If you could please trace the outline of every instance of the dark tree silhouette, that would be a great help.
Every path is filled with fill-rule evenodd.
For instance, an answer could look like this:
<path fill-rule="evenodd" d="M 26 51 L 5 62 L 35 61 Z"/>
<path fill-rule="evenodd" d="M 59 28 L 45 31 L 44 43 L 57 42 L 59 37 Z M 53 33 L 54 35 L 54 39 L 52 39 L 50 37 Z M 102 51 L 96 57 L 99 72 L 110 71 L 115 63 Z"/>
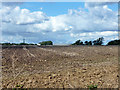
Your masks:
<path fill-rule="evenodd" d="M 102 36 L 101 38 L 97 38 L 99 39 L 93 41 L 93 44 L 96 45 L 102 45 L 103 43 L 104 38 Z"/>
<path fill-rule="evenodd" d="M 85 41 L 85 45 L 88 45 L 88 41 Z"/>
<path fill-rule="evenodd" d="M 89 45 L 92 45 L 92 41 L 89 41 Z"/>
<path fill-rule="evenodd" d="M 71 45 L 84 45 L 82 41 L 81 40 L 77 40 L 76 42 Z"/>
<path fill-rule="evenodd" d="M 85 45 L 92 45 L 92 41 L 85 41 Z"/>
<path fill-rule="evenodd" d="M 108 42 L 107 46 L 108 45 L 120 45 L 120 38 L 119 40 L 115 40 Z"/>

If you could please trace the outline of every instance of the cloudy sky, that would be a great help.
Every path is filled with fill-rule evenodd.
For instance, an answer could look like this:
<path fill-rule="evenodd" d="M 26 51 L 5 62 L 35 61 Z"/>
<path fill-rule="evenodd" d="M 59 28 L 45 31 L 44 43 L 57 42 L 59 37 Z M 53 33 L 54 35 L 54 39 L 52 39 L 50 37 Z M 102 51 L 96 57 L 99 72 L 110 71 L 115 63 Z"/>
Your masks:
<path fill-rule="evenodd" d="M 2 15 L 2 37 L 1 42 L 4 42 L 19 43 L 23 41 L 23 38 L 25 38 L 27 43 L 38 43 L 42 41 L 46 41 L 49 40 L 53 41 L 54 44 L 70 44 L 74 42 L 79 39 L 83 41 L 88 40 L 94 40 L 100 37 L 104 37 L 104 43 L 105 45 L 108 41 L 118 39 L 118 3 L 98 2 L 35 2 L 13 3 L 8 2 L 10 3 L 5 2 L 7 3 L 2 3 L 2 7 L 0 8 L 0 12 Z"/>

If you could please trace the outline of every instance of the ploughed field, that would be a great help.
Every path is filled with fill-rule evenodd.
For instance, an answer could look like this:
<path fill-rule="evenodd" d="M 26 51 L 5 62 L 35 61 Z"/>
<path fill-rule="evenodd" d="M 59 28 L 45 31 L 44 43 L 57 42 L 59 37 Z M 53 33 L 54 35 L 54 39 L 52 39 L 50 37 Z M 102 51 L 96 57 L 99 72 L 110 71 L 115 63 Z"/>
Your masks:
<path fill-rule="evenodd" d="M 118 46 L 39 46 L 41 47 L 35 46 L 15 46 L 9 47 L 3 46 L 2 51 L 2 67 L 1 65 L 2 71 L 2 84 L 3 88 L 86 88 L 90 85 L 98 85 L 98 88 L 117 88 L 118 86 L 118 76 L 119 78 L 118 71 Z"/>

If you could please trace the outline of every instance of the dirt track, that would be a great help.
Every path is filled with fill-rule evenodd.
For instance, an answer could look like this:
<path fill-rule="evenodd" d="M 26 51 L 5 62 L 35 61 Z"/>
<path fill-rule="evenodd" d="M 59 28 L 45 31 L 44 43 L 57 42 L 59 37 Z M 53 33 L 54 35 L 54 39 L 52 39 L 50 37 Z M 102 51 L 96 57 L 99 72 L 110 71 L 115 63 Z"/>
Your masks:
<path fill-rule="evenodd" d="M 63 46 L 51 47 L 24 47 L 26 46 L 19 48 L 3 48 L 2 55 L 2 64 L 3 84 L 3 88 L 16 88 L 16 85 L 22 85 L 23 88 L 87 88 L 87 86 L 93 84 L 97 84 L 99 89 L 100 88 L 117 88 L 118 86 L 118 46 L 71 46 L 67 47 Z"/>

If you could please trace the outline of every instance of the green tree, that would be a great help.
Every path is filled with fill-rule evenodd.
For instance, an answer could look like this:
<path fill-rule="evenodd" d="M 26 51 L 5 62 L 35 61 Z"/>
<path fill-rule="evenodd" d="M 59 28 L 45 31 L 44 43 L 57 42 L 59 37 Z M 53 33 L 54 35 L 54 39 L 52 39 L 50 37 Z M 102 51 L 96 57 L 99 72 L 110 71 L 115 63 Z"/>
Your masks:
<path fill-rule="evenodd" d="M 89 41 L 89 45 L 92 45 L 92 41 Z"/>
<path fill-rule="evenodd" d="M 99 39 L 93 41 L 94 45 L 102 45 L 103 43 L 104 38 L 102 36 L 101 38 L 97 38 Z"/>
<path fill-rule="evenodd" d="M 85 45 L 88 45 L 88 41 L 85 41 Z"/>
<path fill-rule="evenodd" d="M 120 45 L 120 38 L 119 40 L 115 40 L 108 42 L 107 46 L 108 45 Z"/>
<path fill-rule="evenodd" d="M 21 43 L 18 45 L 29 45 L 26 43 Z"/>
<path fill-rule="evenodd" d="M 11 43 L 2 43 L 2 45 L 11 45 Z"/>
<path fill-rule="evenodd" d="M 85 45 L 92 45 L 92 41 L 85 41 Z"/>
<path fill-rule="evenodd" d="M 44 45 L 53 45 L 53 42 L 51 41 L 42 41 L 44 42 L 40 42 L 39 44 Z"/>
<path fill-rule="evenodd" d="M 76 42 L 71 45 L 83 45 L 83 42 L 81 40 L 77 40 Z"/>

